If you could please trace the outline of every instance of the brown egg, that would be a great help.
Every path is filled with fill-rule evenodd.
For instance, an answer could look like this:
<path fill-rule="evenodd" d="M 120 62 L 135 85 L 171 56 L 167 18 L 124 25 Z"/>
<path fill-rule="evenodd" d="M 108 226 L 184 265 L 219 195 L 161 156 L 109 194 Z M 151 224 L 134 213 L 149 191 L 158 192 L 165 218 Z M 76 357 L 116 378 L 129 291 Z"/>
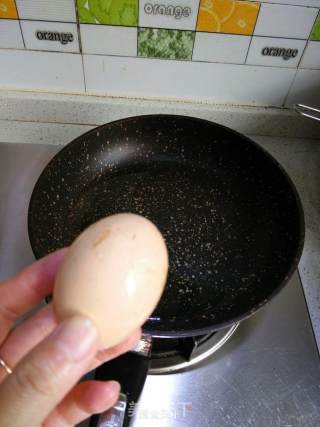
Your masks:
<path fill-rule="evenodd" d="M 58 272 L 55 283 L 53 297 L 53 305 L 56 316 L 59 321 L 76 314 L 82 314 L 92 319 L 98 327 L 103 347 L 113 346 L 121 342 L 146 321 L 155 308 L 163 291 L 166 281 L 168 269 L 168 253 L 163 237 L 154 224 L 142 216 L 127 213 L 107 217 L 90 226 L 80 234 L 71 246 Z"/>

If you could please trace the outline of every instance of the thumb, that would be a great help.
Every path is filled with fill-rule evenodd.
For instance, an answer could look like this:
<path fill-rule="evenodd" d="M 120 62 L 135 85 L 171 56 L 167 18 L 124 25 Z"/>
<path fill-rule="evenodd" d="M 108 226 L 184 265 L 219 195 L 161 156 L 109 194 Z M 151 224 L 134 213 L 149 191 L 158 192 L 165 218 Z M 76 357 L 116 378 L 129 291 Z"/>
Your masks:
<path fill-rule="evenodd" d="M 55 331 L 30 352 L 17 366 L 0 386 L 0 427 L 8 427 L 21 425 L 30 426 L 40 426 L 47 416 L 71 389 L 88 369 L 97 351 L 98 341 L 98 335 L 97 330 L 92 321 L 84 317 L 77 316 L 66 320 L 57 327 Z"/>

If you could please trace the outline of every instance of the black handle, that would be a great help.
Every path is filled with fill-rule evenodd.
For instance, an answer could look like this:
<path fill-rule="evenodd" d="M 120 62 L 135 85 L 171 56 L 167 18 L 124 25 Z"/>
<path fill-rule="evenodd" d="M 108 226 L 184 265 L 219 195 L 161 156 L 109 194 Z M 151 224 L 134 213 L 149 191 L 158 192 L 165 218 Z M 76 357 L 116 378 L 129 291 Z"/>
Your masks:
<path fill-rule="evenodd" d="M 147 375 L 149 367 L 151 351 L 151 337 L 143 336 L 137 345 L 133 350 L 122 355 L 117 358 L 102 365 L 95 370 L 95 379 L 100 380 L 113 380 L 118 381 L 121 385 L 121 393 L 125 394 L 126 400 L 125 410 L 123 423 L 118 425 L 121 427 L 128 427 L 131 419 L 133 415 L 135 406 L 141 394 Z M 95 427 L 99 426 L 100 415 L 96 415 L 91 418 L 89 427 Z M 114 417 L 113 425 L 118 427 L 114 407 L 110 412 L 110 416 Z M 116 403 L 119 405 L 123 400 Z"/>

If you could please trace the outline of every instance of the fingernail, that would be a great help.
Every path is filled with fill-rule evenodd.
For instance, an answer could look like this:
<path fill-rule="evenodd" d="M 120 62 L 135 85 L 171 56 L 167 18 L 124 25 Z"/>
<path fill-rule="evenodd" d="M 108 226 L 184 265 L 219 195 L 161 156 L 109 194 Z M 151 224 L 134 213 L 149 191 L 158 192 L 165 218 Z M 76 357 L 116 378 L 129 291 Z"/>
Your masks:
<path fill-rule="evenodd" d="M 64 349 L 70 353 L 73 360 L 78 361 L 88 356 L 95 349 L 98 338 L 98 332 L 93 322 L 85 317 L 77 316 L 66 320 L 60 325 L 58 327 L 52 336 L 54 340 L 60 344 Z"/>

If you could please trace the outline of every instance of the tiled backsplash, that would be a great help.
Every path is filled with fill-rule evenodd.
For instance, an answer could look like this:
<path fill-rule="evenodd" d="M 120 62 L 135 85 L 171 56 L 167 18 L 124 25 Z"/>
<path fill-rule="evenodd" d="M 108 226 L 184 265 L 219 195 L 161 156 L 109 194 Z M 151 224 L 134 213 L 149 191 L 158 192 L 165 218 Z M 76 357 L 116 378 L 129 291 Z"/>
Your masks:
<path fill-rule="evenodd" d="M 255 1 L 231 0 L 0 0 L 0 87 L 8 89 L 25 89 L 135 97 L 170 98 L 210 102 L 255 105 L 290 106 L 295 102 L 305 102 L 320 106 L 320 20 L 319 16 L 320 0 L 271 0 Z"/>

